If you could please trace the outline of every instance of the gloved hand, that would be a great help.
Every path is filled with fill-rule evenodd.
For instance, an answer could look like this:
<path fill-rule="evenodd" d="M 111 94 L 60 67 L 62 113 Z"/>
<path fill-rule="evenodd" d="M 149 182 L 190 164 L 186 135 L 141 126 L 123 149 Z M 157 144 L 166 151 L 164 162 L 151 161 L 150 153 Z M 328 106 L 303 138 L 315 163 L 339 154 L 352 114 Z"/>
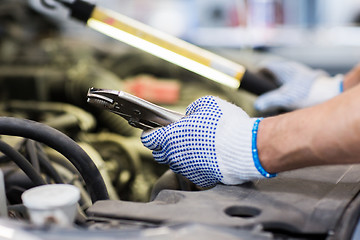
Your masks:
<path fill-rule="evenodd" d="M 256 145 L 257 127 L 260 119 L 251 118 L 240 108 L 230 103 L 216 97 L 210 96 L 200 98 L 191 104 L 187 109 L 186 116 L 177 122 L 159 129 L 143 132 L 141 139 L 144 145 L 153 151 L 153 156 L 158 163 L 168 164 L 175 173 L 179 173 L 186 177 L 194 183 L 203 187 L 209 187 L 221 182 L 225 184 L 239 184 L 245 181 L 274 176 L 266 172 L 261 166 L 258 158 Z"/>
<path fill-rule="evenodd" d="M 281 87 L 277 89 L 262 95 L 255 101 L 255 109 L 262 112 L 270 111 L 279 109 L 292 110 L 311 106 L 325 101 L 341 93 L 342 91 L 342 84 L 343 76 L 339 75 L 331 77 L 325 72 L 318 70 L 314 70 L 300 63 L 280 60 L 269 63 L 265 63 L 262 70 L 268 71 L 274 75 L 275 79 Z"/>

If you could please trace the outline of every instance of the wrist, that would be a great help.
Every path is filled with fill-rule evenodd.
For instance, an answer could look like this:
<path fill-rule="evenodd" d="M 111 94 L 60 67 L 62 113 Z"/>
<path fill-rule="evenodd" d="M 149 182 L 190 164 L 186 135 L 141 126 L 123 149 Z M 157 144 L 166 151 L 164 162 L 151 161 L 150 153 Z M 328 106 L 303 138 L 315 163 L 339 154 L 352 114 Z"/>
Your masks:
<path fill-rule="evenodd" d="M 351 71 L 344 75 L 343 80 L 343 90 L 346 91 L 359 84 L 360 80 L 360 64 L 356 65 Z"/>
<path fill-rule="evenodd" d="M 259 123 L 257 133 L 257 151 L 260 163 L 264 170 L 269 173 L 274 173 L 279 172 L 282 170 L 277 161 L 281 153 L 277 147 L 277 143 L 273 144 L 275 140 L 273 134 L 272 136 L 273 131 L 277 131 L 275 128 L 276 118 L 274 122 L 274 117 L 269 117 L 264 119 Z"/>
<path fill-rule="evenodd" d="M 320 123 L 318 119 L 314 119 L 310 125 L 307 118 L 316 112 L 318 108 L 313 107 L 295 111 L 290 113 L 283 114 L 276 116 L 263 119 L 259 125 L 257 140 L 257 144 L 260 163 L 265 170 L 270 173 L 278 173 L 312 165 L 316 162 L 321 161 L 318 154 L 314 151 L 314 145 L 322 142 L 318 140 L 313 140 L 319 135 L 313 130 L 313 126 Z"/>

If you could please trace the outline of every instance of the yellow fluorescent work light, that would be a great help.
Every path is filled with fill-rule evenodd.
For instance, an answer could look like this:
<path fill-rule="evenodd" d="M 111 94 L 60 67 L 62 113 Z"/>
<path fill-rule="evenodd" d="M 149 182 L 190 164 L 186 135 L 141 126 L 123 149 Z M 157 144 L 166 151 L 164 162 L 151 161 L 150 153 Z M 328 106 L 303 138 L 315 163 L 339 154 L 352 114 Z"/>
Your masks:
<path fill-rule="evenodd" d="M 259 78 L 247 71 L 244 66 L 217 55 L 177 38 L 159 31 L 149 26 L 120 14 L 106 9 L 102 9 L 88 2 L 81 0 L 74 0 L 72 3 L 59 1 L 71 10 L 71 16 L 86 23 L 88 26 L 108 36 L 142 50 L 212 80 L 223 85 L 233 88 L 239 88 L 241 81 L 245 78 L 251 78 L 251 81 L 259 81 Z M 260 93 L 269 90 L 273 86 L 262 86 L 266 89 L 260 89 L 251 92 Z M 253 88 L 255 83 L 251 83 L 249 88 Z"/>
<path fill-rule="evenodd" d="M 219 56 L 174 37 L 163 33 L 146 25 L 127 17 L 108 10 L 104 10 L 99 8 L 95 8 L 87 22 L 88 26 L 113 38 L 121 41 L 170 62 L 217 82 L 233 88 L 238 88 L 240 85 L 240 81 L 245 71 L 244 67 Z"/>

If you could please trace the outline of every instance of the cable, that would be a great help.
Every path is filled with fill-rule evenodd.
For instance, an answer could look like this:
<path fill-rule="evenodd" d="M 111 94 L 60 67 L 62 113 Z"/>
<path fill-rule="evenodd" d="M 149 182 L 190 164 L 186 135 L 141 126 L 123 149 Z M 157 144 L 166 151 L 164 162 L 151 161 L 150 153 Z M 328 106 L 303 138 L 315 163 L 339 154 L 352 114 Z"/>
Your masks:
<path fill-rule="evenodd" d="M 41 168 L 53 179 L 55 183 L 65 183 L 61 176 L 59 174 L 56 170 L 51 164 L 49 159 L 45 153 L 43 151 L 42 146 L 38 143 L 36 143 L 38 157 L 40 164 Z"/>
<path fill-rule="evenodd" d="M 30 158 L 30 162 L 34 168 L 39 174 L 41 173 L 40 168 L 39 160 L 35 143 L 33 140 L 27 139 L 25 143 L 25 145 L 28 155 L 29 160 Z"/>
<path fill-rule="evenodd" d="M 83 149 L 74 141 L 66 135 L 55 129 L 43 124 L 29 120 L 10 117 L 0 117 L 0 135 L 5 135 L 18 136 L 31 139 L 43 143 L 59 152 L 67 158 L 78 170 L 82 176 L 87 186 L 93 202 L 100 200 L 105 200 L 109 199 L 105 184 L 99 171 L 91 159 Z"/>
<path fill-rule="evenodd" d="M 4 218 L 8 218 L 7 198 L 6 196 L 5 185 L 4 175 L 1 169 L 0 170 L 0 217 Z"/>
<path fill-rule="evenodd" d="M 0 152 L 4 153 L 7 156 L 15 162 L 25 173 L 33 182 L 37 186 L 41 185 L 45 185 L 46 183 L 44 180 L 28 161 L 28 160 L 8 144 L 1 140 L 0 141 Z"/>

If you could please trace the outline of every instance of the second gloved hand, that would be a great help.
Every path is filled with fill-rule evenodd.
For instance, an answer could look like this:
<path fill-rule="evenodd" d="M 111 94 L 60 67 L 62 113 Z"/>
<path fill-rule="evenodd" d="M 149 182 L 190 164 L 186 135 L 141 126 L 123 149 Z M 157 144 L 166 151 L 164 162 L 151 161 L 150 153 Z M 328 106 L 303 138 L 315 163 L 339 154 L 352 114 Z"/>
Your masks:
<path fill-rule="evenodd" d="M 282 60 L 279 60 L 263 64 L 262 70 L 269 72 L 274 75 L 275 79 L 281 87 L 262 95 L 255 101 L 255 108 L 260 111 L 263 112 L 281 109 L 288 110 L 292 110 L 311 106 L 325 101 L 341 93 L 342 91 L 342 84 L 343 76 L 340 75 L 333 77 L 322 71 L 318 70 L 314 70 L 300 63 Z"/>
<path fill-rule="evenodd" d="M 186 116 L 177 122 L 160 129 L 144 132 L 142 136 L 142 141 L 144 145 L 153 151 L 153 156 L 158 163 L 168 164 L 173 171 L 181 174 L 199 186 L 206 187 L 212 186 L 220 182 L 227 184 L 239 184 L 245 181 L 273 176 L 267 173 L 261 166 L 257 158 L 256 147 L 256 132 L 252 133 L 255 125 L 255 131 L 258 125 L 259 119 L 251 118 L 240 108 L 230 103 L 216 97 L 208 96 L 199 99 L 191 104 L 187 109 Z M 254 149 L 255 151 L 255 163 L 253 156 Z M 255 139 L 255 145 L 252 144 Z"/>

